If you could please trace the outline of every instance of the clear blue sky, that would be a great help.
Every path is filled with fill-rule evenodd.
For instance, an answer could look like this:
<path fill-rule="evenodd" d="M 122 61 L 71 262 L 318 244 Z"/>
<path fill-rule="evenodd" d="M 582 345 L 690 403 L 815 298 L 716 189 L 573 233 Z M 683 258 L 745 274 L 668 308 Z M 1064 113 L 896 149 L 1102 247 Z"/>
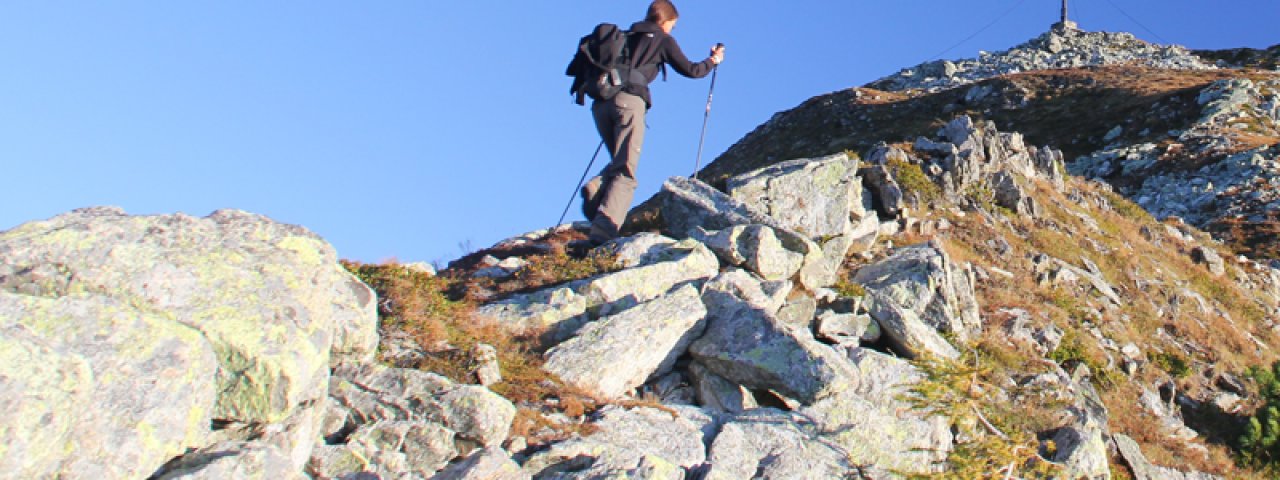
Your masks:
<path fill-rule="evenodd" d="M 240 208 L 311 228 L 334 244 L 342 257 L 363 260 L 446 261 L 506 237 L 554 223 L 598 140 L 587 109 L 571 104 L 563 71 L 578 38 L 599 22 L 629 23 L 642 17 L 646 0 L 464 1 L 65 1 L 10 1 L 0 7 L 0 166 L 0 230 L 88 205 L 116 205 L 136 214 L 180 212 L 201 216 L 220 208 Z M 771 116 L 815 95 L 859 85 L 934 57 L 1017 5 L 1002 21 L 942 57 L 959 58 L 1004 49 L 1040 34 L 1057 18 L 1058 0 L 956 0 L 843 1 L 677 0 L 682 18 L 674 34 L 691 58 L 701 58 L 717 40 L 728 44 L 727 61 L 721 68 L 703 164 Z M 1147 40 L 1162 39 L 1194 48 L 1263 47 L 1279 42 L 1280 3 L 1275 0 L 1073 0 L 1074 17 L 1088 30 L 1130 31 Z M 666 176 L 691 174 L 709 82 L 673 76 L 668 83 L 656 83 L 637 202 L 654 193 Z M 1117 4 L 1154 34 L 1120 14 Z"/>

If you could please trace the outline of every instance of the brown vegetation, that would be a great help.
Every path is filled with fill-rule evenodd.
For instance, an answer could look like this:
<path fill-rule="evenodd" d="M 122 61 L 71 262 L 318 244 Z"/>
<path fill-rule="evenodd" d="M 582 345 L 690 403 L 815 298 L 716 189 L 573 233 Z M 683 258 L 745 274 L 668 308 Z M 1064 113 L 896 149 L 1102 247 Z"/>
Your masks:
<path fill-rule="evenodd" d="M 579 260 L 568 257 L 561 251 L 531 257 L 528 265 L 518 271 L 510 282 L 476 279 L 456 270 L 446 270 L 436 277 L 393 263 L 374 265 L 345 261 L 342 265 L 378 292 L 380 329 L 384 339 L 393 331 L 403 332 L 425 351 L 422 360 L 412 367 L 440 374 L 460 383 L 475 383 L 474 370 L 478 360 L 473 357 L 474 347 L 482 343 L 496 347 L 503 380 L 489 387 L 518 406 L 511 436 L 525 437 L 534 445 L 590 432 L 590 425 L 581 421 L 604 404 L 601 400 L 564 383 L 541 368 L 545 346 L 540 341 L 541 332 L 533 331 L 514 333 L 474 313 L 479 301 L 467 293 L 483 282 L 500 291 L 509 292 L 539 287 L 593 275 L 614 267 L 612 257 L 602 254 Z M 554 422 L 545 414 L 555 412 L 580 421 L 573 423 Z"/>
<path fill-rule="evenodd" d="M 767 127 L 757 129 L 709 165 L 698 177 L 716 185 L 733 175 L 794 158 L 814 157 L 846 150 L 864 151 L 879 142 L 911 142 L 920 136 L 932 137 L 941 125 L 958 115 L 970 115 L 976 120 L 993 120 L 1002 131 L 1020 131 L 1032 145 L 1050 145 L 1063 150 L 1068 160 L 1098 150 L 1107 131 L 1118 125 L 1124 127 L 1123 141 L 1161 141 L 1169 130 L 1184 128 L 1199 116 L 1199 105 L 1194 101 L 1200 89 L 1216 80 L 1240 77 L 1259 79 L 1276 77 L 1275 72 L 1222 70 L 1200 71 L 1170 70 L 1129 66 L 1106 66 L 1019 73 L 987 80 L 969 86 L 933 93 L 884 92 L 858 87 L 812 98 L 795 108 L 777 115 Z M 977 99 L 965 98 L 975 88 L 991 89 L 992 93 Z"/>
<path fill-rule="evenodd" d="M 1238 419 L 1215 418 L 1216 423 L 1191 421 L 1206 432 L 1210 450 L 1206 457 L 1160 431 L 1153 417 L 1138 407 L 1139 385 L 1153 386 L 1170 380 L 1192 398 L 1209 387 L 1212 379 L 1201 372 L 1241 372 L 1249 366 L 1269 364 L 1277 355 L 1257 347 L 1247 336 L 1275 341 L 1262 323 L 1262 309 L 1232 281 L 1210 277 L 1205 268 L 1190 261 L 1190 245 L 1172 237 L 1163 237 L 1164 226 L 1127 200 L 1099 187 L 1073 180 L 1068 185 L 1084 203 L 1078 203 L 1044 185 L 1037 185 L 1036 199 L 1044 208 L 1042 218 L 1010 218 L 1006 212 L 970 212 L 963 216 L 947 211 L 921 212 L 921 215 L 945 215 L 954 226 L 938 238 L 953 260 L 971 263 L 990 273 L 996 269 L 1014 274 L 1010 277 L 995 275 L 978 284 L 977 292 L 988 332 L 974 347 L 992 378 L 1033 374 L 1041 356 L 1023 346 L 1013 344 L 991 331 L 1001 329 L 1004 308 L 1018 308 L 1030 312 L 1036 321 L 1053 323 L 1066 333 L 1061 346 L 1047 357 L 1066 366 L 1082 363 L 1088 365 L 1111 413 L 1110 430 L 1127 434 L 1143 444 L 1145 452 L 1154 463 L 1219 473 L 1234 477 L 1256 474 L 1235 465 L 1228 446 L 1238 434 Z M 1029 258 L 1041 252 L 1079 266 L 1091 261 L 1126 302 L 1109 308 L 1084 282 L 1079 286 L 1039 284 Z M 1132 377 L 1119 370 L 1120 352 L 1104 350 L 1094 331 L 1121 345 L 1132 341 L 1150 356 Z M 1016 415 L 1029 420 L 1018 425 L 1033 432 L 1044 432 L 1061 405 L 1024 403 Z M 1214 310 L 1207 315 L 1190 308 L 1167 308 L 1183 289 L 1195 292 L 1211 303 Z M 1000 251 L 993 239 L 1004 239 L 1010 251 Z M 1154 242 L 1143 237 L 1143 229 L 1158 234 Z M 1200 234 L 1200 240 L 1211 245 L 1207 235 Z M 1167 335 L 1154 335 L 1161 328 Z"/>

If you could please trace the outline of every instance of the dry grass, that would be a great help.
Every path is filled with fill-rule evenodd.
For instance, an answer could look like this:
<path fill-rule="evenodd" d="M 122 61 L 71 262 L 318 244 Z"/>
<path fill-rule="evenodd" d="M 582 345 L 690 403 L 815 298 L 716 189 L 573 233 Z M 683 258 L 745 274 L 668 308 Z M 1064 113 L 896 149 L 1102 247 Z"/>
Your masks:
<path fill-rule="evenodd" d="M 990 335 L 1004 318 L 996 313 L 1003 308 L 1018 308 L 1031 312 L 1034 322 L 1051 322 L 1066 332 L 1066 338 L 1051 358 L 1069 364 L 1077 362 L 1089 364 L 1111 414 L 1111 429 L 1136 438 L 1154 463 L 1218 473 L 1234 478 L 1255 478 L 1262 474 L 1235 464 L 1229 447 L 1236 434 L 1232 419 L 1191 420 L 1199 428 L 1207 428 L 1209 453 L 1204 456 L 1158 430 L 1158 423 L 1138 407 L 1139 385 L 1153 386 L 1172 377 L 1183 392 L 1194 397 L 1212 386 L 1200 372 L 1209 365 L 1219 372 L 1240 372 L 1250 365 L 1268 365 L 1277 355 L 1257 349 L 1243 332 L 1268 339 L 1261 326 L 1263 307 L 1253 302 L 1253 296 L 1227 279 L 1210 277 L 1204 267 L 1191 261 L 1189 252 L 1194 245 L 1163 235 L 1164 228 L 1135 204 L 1091 184 L 1069 179 L 1068 189 L 1075 189 L 1086 205 L 1077 204 L 1043 184 L 1036 184 L 1036 197 L 1043 209 L 1042 219 L 1012 218 L 995 211 L 990 221 L 977 212 L 961 216 L 943 212 L 920 213 L 945 215 L 955 226 L 938 239 L 953 260 L 971 263 L 988 271 L 993 267 L 1014 274 L 1009 278 L 997 274 L 976 286 L 988 333 L 976 346 L 996 373 L 1014 374 L 1036 364 L 1038 355 L 1022 346 L 1010 345 L 1000 334 Z M 1091 293 L 1085 282 L 1080 287 L 1039 285 L 1036 280 L 1029 257 L 1042 252 L 1082 267 L 1085 260 L 1093 262 L 1126 302 L 1122 306 L 1108 307 Z M 1106 350 L 1082 325 L 1087 321 L 1120 346 L 1131 341 L 1160 361 L 1150 361 L 1131 379 L 1109 364 L 1121 357 L 1118 352 Z M 1178 288 L 1190 289 L 1205 297 L 1214 310 L 1226 313 L 1203 315 L 1194 307 L 1176 311 L 1155 306 L 1169 305 Z M 1027 409 L 1028 415 L 1052 419 L 1053 406 Z M 1160 244 L 1150 242 L 1139 233 L 1144 226 L 1157 233 Z M 992 239 L 1003 238 L 1011 251 L 998 251 Z M 1163 340 L 1153 334 L 1156 328 L 1162 328 L 1175 343 Z M 1225 259 L 1234 256 L 1227 248 L 1219 249 Z M 1097 228 L 1088 226 L 1082 217 L 1093 218 Z M 1045 426 L 1022 426 L 1040 432 Z"/>
<path fill-rule="evenodd" d="M 1252 221 L 1242 218 L 1226 218 L 1220 219 L 1209 226 L 1209 230 L 1214 232 L 1218 235 L 1233 249 L 1244 253 L 1254 258 L 1280 259 L 1280 243 L 1275 242 L 1280 236 L 1280 213 L 1274 212 L 1266 212 L 1266 219 L 1259 221 Z"/>
<path fill-rule="evenodd" d="M 472 355 L 475 345 L 483 343 L 496 347 L 503 380 L 489 388 L 517 405 L 519 409 L 510 435 L 527 437 L 533 445 L 590 432 L 590 425 L 582 422 L 558 423 L 550 421 L 543 412 L 559 412 L 571 418 L 581 419 L 605 403 L 580 390 L 567 385 L 542 369 L 544 344 L 539 343 L 540 332 L 533 331 L 514 334 L 496 323 L 475 315 L 476 301 L 465 297 L 453 297 L 458 285 L 469 280 L 447 271 L 441 276 L 431 276 L 394 264 L 373 265 L 344 261 L 344 266 L 378 292 L 380 329 L 404 331 L 426 352 L 416 368 L 437 373 L 461 383 L 475 383 L 474 368 L 477 363 Z M 542 279 L 564 280 L 556 272 L 584 273 L 590 271 L 565 267 L 567 262 L 561 258 L 530 262 L 530 276 Z"/>

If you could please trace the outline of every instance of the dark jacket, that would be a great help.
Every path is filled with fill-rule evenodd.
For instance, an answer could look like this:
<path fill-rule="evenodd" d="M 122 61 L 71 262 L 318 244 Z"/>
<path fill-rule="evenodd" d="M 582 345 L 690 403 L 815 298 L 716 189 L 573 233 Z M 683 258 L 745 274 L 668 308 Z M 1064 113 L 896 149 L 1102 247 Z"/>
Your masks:
<path fill-rule="evenodd" d="M 632 24 L 630 30 L 633 34 L 629 37 L 632 67 L 637 66 L 647 80 L 645 85 L 630 84 L 624 88 L 625 92 L 642 97 L 648 106 L 653 106 L 648 85 L 658 76 L 661 64 L 670 65 L 677 73 L 690 78 L 702 78 L 709 74 L 715 65 L 710 58 L 696 63 L 691 62 L 683 52 L 673 37 L 666 33 L 655 23 L 644 21 Z"/>

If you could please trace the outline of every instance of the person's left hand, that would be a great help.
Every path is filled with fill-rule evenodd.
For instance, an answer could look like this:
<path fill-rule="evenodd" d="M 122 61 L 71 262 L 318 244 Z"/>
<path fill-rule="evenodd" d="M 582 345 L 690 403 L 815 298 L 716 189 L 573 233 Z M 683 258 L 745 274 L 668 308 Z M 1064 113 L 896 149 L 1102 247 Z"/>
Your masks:
<path fill-rule="evenodd" d="M 710 57 L 714 64 L 718 65 L 723 62 L 724 58 L 724 54 L 725 46 L 722 44 L 718 44 L 711 49 L 711 57 Z"/>

